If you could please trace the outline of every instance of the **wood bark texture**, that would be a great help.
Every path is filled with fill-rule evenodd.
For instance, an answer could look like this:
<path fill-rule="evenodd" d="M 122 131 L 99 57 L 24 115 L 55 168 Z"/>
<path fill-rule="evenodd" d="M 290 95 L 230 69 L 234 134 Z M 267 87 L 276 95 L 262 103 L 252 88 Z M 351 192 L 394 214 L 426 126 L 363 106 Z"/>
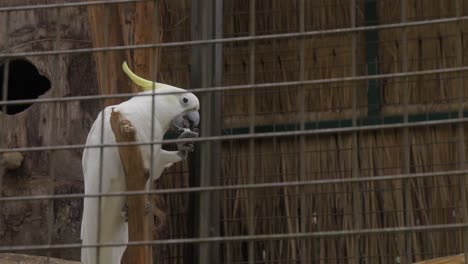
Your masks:
<path fill-rule="evenodd" d="M 129 241 L 147 241 L 151 240 L 150 232 L 152 224 L 150 220 L 152 217 L 149 212 L 147 206 L 149 200 L 147 195 L 133 195 L 127 197 L 128 215 L 128 229 Z M 145 170 L 139 146 L 137 145 L 131 145 L 127 146 L 119 146 L 119 154 L 127 179 L 127 191 L 141 191 L 145 190 L 148 175 Z M 135 130 L 130 121 L 125 118 L 120 112 L 113 110 L 110 119 L 112 129 L 117 143 L 132 142 L 136 142 Z M 127 248 L 127 263 L 131 264 L 148 263 L 153 263 L 152 258 L 151 246 L 132 246 Z"/>
<path fill-rule="evenodd" d="M 35 103 L 24 111 L 11 116 L 0 111 L 0 148 L 40 147 L 84 144 L 89 130 L 102 105 L 97 99 L 91 101 L 75 101 L 59 103 Z M 31 52 L 87 48 L 91 47 L 86 11 L 83 7 L 59 9 L 43 9 L 9 12 L 0 12 L 0 51 L 7 53 Z M 0 202 L 0 246 L 59 244 L 80 242 L 79 238 L 82 209 L 82 198 L 53 200 L 34 200 L 10 202 Z M 0 196 L 26 196 L 83 193 L 83 179 L 81 165 L 82 148 L 65 150 L 27 151 L 21 153 L 24 159 L 19 168 L 5 171 Z M 34 56 L 20 58 L 30 62 L 37 68 L 39 73 L 50 80 L 51 86 L 49 90 L 38 98 L 59 98 L 100 94 L 95 75 L 95 64 L 90 53 L 64 54 L 58 56 Z M 72 249 L 21 251 L 21 253 L 46 256 L 49 251 L 53 257 L 79 260 L 80 249 Z M 2 6 L 10 6 L 48 4 L 49 0 L 1 0 Z M 30 89 L 37 89 L 33 84 Z"/>
<path fill-rule="evenodd" d="M 145 1 L 147 2 L 128 3 L 108 5 L 94 5 L 88 7 L 88 15 L 92 42 L 94 47 L 104 47 L 130 45 L 153 44 L 161 41 L 162 35 L 160 14 L 158 15 L 156 6 L 153 1 Z M 122 72 L 121 66 L 123 61 L 127 61 L 132 70 L 138 75 L 148 79 L 156 80 L 156 72 L 155 65 L 158 58 L 156 48 L 139 48 L 122 51 L 116 51 L 98 52 L 95 57 L 97 65 L 97 74 L 99 82 L 99 86 L 108 94 L 129 92 L 138 92 L 142 90 L 129 81 L 127 77 Z M 122 101 L 117 99 L 110 99 L 107 104 L 114 104 Z M 159 5 L 163 5 L 164 1 L 158 1 Z"/>

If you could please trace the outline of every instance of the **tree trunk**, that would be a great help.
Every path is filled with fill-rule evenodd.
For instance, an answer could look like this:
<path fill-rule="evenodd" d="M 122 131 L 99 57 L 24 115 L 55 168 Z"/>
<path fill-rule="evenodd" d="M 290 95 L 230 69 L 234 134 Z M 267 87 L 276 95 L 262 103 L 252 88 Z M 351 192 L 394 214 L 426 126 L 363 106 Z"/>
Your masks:
<path fill-rule="evenodd" d="M 90 127 L 102 105 L 98 100 L 55 103 L 36 103 L 20 113 L 10 116 L 0 111 L 0 148 L 37 147 L 84 144 Z M 0 50 L 5 53 L 86 48 L 91 47 L 88 31 L 86 9 L 82 7 L 59 9 L 43 9 L 9 12 L 0 12 Z M 0 202 L 0 246 L 57 244 L 68 243 L 79 243 L 82 208 L 82 198 L 53 200 L 34 200 L 10 202 Z M 3 180 L 0 196 L 21 196 L 83 193 L 83 181 L 81 165 L 82 149 L 29 151 L 20 153 L 25 157 L 19 168 L 6 170 Z M 22 58 L 36 67 L 39 73 L 50 80 L 50 89 L 38 98 L 59 98 L 84 95 L 93 95 L 101 93 L 97 85 L 94 62 L 90 53 L 80 53 L 55 56 L 33 56 Z M 67 259 L 79 259 L 80 252 L 78 248 L 71 249 L 49 250 L 52 256 Z M 2 6 L 33 5 L 51 3 L 46 0 L 2 0 Z M 19 90 L 19 83 L 10 83 L 10 90 L 26 97 L 38 89 L 34 81 L 26 90 Z M 39 255 L 48 255 L 47 250 L 32 250 L 25 253 Z M 10 68 L 10 75 L 17 70 L 17 74 L 21 74 L 21 68 L 15 69 Z M 59 41 L 55 40 L 59 32 Z M 4 59 L 0 65 L 4 65 Z"/>
<path fill-rule="evenodd" d="M 107 5 L 94 5 L 88 7 L 88 13 L 92 43 L 94 47 L 126 46 L 131 45 L 152 44 L 160 42 L 162 35 L 161 15 L 156 18 L 158 8 L 156 7 L 153 1 L 145 2 L 130 3 Z M 120 51 L 97 52 L 95 57 L 97 65 L 97 77 L 102 91 L 107 94 L 123 93 L 128 92 L 138 92 L 142 90 L 129 81 L 126 75 L 122 74 L 122 65 L 123 61 L 127 61 L 131 69 L 138 75 L 148 79 L 156 80 L 156 69 L 154 67 L 158 58 L 156 48 L 143 48 Z M 107 104 L 114 104 L 123 100 L 117 100 L 110 99 Z M 164 5 L 164 1 L 158 1 L 160 6 Z"/>

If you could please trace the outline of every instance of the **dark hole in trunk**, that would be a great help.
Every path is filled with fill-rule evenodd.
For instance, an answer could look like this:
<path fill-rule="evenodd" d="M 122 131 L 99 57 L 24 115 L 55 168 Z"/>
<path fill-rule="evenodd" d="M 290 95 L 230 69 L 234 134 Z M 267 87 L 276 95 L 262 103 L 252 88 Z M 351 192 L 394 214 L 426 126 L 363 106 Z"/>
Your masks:
<path fill-rule="evenodd" d="M 41 75 L 33 64 L 26 60 L 18 59 L 9 61 L 8 74 L 8 83 L 7 87 L 3 87 L 6 63 L 2 63 L 0 66 L 0 101 L 5 100 L 3 96 L 6 96 L 6 101 L 16 100 L 35 99 L 46 92 L 51 88 L 51 81 L 46 77 Z M 13 115 L 22 112 L 32 105 L 32 103 L 23 104 L 3 105 L 0 106 L 0 111 L 9 115 Z"/>

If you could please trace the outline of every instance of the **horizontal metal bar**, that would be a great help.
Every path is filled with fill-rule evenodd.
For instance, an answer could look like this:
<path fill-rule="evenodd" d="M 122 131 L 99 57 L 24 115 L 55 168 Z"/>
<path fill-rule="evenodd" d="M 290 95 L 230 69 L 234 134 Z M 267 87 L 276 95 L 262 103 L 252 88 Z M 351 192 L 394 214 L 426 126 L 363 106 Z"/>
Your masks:
<path fill-rule="evenodd" d="M 79 243 L 62 244 L 42 245 L 7 246 L 0 247 L 0 252 L 11 251 L 40 250 L 63 249 L 76 248 L 101 247 L 133 246 L 144 245 L 160 245 L 183 244 L 205 243 L 216 242 L 229 242 L 244 241 L 267 240 L 296 239 L 324 238 L 337 237 L 342 237 L 360 235 L 391 234 L 412 231 L 412 232 L 433 231 L 443 231 L 464 228 L 468 227 L 468 223 L 457 223 L 455 224 L 425 225 L 423 226 L 409 226 L 385 228 L 366 229 L 356 230 L 340 230 L 334 231 L 312 232 L 290 233 L 253 235 L 214 237 L 192 238 L 169 239 L 146 241 L 131 241 L 127 243 L 100 243 L 83 245 Z"/>
<path fill-rule="evenodd" d="M 356 123 L 360 126 L 385 124 L 404 123 L 404 115 L 383 115 L 381 116 L 364 116 L 356 119 Z M 421 112 L 408 115 L 408 122 L 412 123 L 415 122 L 429 121 L 449 119 L 458 117 L 459 113 L 455 111 L 450 112 Z M 348 127 L 353 126 L 353 119 L 329 119 L 327 120 L 312 120 L 305 122 L 305 129 L 320 129 L 327 128 Z M 296 130 L 300 127 L 300 123 L 273 123 L 275 124 L 261 125 L 257 125 L 255 128 L 255 133 L 290 131 Z M 223 129 L 223 134 L 227 135 L 234 134 L 244 134 L 249 132 L 249 127 L 228 127 Z M 172 139 L 175 137 L 169 134 L 165 139 Z M 468 117 L 468 111 L 464 111 L 463 116 Z"/>
<path fill-rule="evenodd" d="M 45 195 L 18 196 L 0 197 L 0 202 L 6 202 L 38 200 L 63 199 L 69 199 L 107 197 L 144 195 L 149 194 L 159 195 L 164 194 L 180 194 L 196 192 L 233 190 L 242 189 L 259 189 L 268 188 L 287 187 L 306 186 L 330 184 L 344 184 L 364 182 L 370 182 L 396 180 L 409 179 L 416 179 L 445 176 L 456 176 L 468 174 L 468 170 L 456 170 L 452 171 L 430 172 L 419 173 L 401 174 L 379 176 L 374 176 L 355 178 L 323 179 L 319 180 L 306 180 L 300 181 L 278 182 L 254 184 L 243 184 L 219 186 L 207 186 L 199 187 L 177 188 L 151 190 L 115 192 L 95 194 L 67 194 Z"/>
<path fill-rule="evenodd" d="M 127 142 L 107 144 L 100 144 L 86 145 L 82 144 L 70 145 L 44 146 L 10 148 L 0 148 L 0 153 L 13 152 L 29 152 L 36 151 L 59 150 L 80 149 L 89 148 L 112 147 L 138 145 L 167 144 L 187 142 L 207 142 L 229 140 L 251 139 L 253 138 L 258 139 L 262 138 L 281 137 L 307 135 L 317 135 L 335 133 L 344 133 L 358 131 L 362 131 L 360 132 L 382 129 L 391 129 L 408 127 L 411 128 L 415 127 L 452 124 L 456 124 L 468 122 L 468 118 L 455 118 L 449 119 L 408 123 L 401 123 L 351 127 L 315 129 L 277 132 L 257 133 L 252 133 L 233 135 L 214 136 L 194 138 L 160 140 L 141 142 Z"/>
<path fill-rule="evenodd" d="M 468 66 L 464 66 L 462 67 L 441 68 L 429 70 L 406 72 L 371 75 L 340 77 L 324 79 L 297 81 L 277 82 L 241 85 L 219 86 L 189 89 L 188 92 L 195 93 L 215 92 L 220 91 L 242 90 L 268 88 L 273 88 L 289 86 L 312 85 L 332 83 L 358 81 L 377 79 L 411 77 L 425 75 L 455 73 L 468 71 Z M 77 101 L 90 100 L 121 98 L 126 98 L 138 96 L 154 96 L 187 93 L 183 91 L 178 92 L 163 92 L 156 94 L 129 93 L 83 96 L 77 96 L 54 98 L 42 98 L 18 100 L 0 101 L 0 106 L 5 105 L 27 104 L 34 103 L 48 103 Z"/>
<path fill-rule="evenodd" d="M 88 1 L 76 2 L 47 4 L 27 5 L 20 6 L 4 7 L 0 7 L 0 12 L 23 11 L 29 10 L 48 9 L 63 8 L 76 7 L 87 6 L 98 5 L 111 4 L 128 3 L 139 2 L 150 1 L 148 0 L 100 0 L 98 1 Z"/>
<path fill-rule="evenodd" d="M 299 32 L 262 35 L 237 37 L 203 40 L 199 40 L 175 42 L 160 43 L 133 45 L 114 46 L 108 47 L 87 48 L 62 50 L 37 51 L 0 54 L 0 59 L 5 58 L 12 58 L 38 56 L 49 55 L 70 54 L 96 52 L 113 51 L 120 51 L 134 49 L 162 48 L 167 47 L 173 47 L 195 45 L 211 44 L 253 41 L 291 38 L 308 37 L 329 35 L 347 33 L 352 33 L 373 30 L 391 29 L 429 25 L 457 22 L 468 20 L 468 16 L 463 16 L 459 17 L 445 18 L 440 19 L 417 21 L 370 26 L 366 26 L 349 28 L 343 28 L 324 30 Z"/>

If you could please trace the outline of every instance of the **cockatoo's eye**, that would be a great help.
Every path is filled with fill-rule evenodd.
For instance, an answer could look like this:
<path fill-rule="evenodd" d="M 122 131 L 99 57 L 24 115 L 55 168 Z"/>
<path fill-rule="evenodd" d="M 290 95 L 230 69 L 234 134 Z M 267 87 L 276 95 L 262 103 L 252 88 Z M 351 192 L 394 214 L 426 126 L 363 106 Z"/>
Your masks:
<path fill-rule="evenodd" d="M 186 97 L 183 97 L 182 100 L 183 104 L 187 104 L 189 101 L 190 100 Z"/>

